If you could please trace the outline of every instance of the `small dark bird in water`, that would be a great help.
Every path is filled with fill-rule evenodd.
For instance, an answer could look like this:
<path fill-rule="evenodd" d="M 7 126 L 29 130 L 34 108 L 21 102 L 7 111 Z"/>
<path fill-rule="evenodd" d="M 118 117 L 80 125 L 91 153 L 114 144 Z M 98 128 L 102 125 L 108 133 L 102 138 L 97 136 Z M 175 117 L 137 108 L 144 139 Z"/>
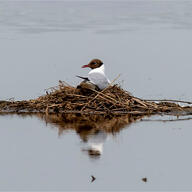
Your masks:
<path fill-rule="evenodd" d="M 147 178 L 145 177 L 146 178 L 142 178 L 143 183 L 144 182 L 147 182 Z"/>
<path fill-rule="evenodd" d="M 91 176 L 92 180 L 90 181 L 93 182 L 97 179 L 92 175 Z"/>

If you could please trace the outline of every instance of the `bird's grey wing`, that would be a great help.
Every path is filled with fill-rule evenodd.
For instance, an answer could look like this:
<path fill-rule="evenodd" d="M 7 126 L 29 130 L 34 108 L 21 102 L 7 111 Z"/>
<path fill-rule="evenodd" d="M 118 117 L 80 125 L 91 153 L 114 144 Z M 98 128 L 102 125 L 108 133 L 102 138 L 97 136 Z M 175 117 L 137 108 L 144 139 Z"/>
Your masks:
<path fill-rule="evenodd" d="M 109 85 L 109 81 L 103 73 L 96 72 L 94 73 L 90 73 L 88 74 L 88 78 L 93 84 L 97 85 L 100 89 L 104 89 L 105 88 Z"/>

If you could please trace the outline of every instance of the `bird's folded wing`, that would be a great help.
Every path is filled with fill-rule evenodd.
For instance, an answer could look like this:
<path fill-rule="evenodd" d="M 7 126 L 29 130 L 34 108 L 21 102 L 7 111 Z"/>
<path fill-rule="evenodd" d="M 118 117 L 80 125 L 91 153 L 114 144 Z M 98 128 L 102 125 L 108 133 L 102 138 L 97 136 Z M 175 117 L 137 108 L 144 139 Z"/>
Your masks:
<path fill-rule="evenodd" d="M 95 73 L 90 73 L 88 74 L 88 78 L 93 84 L 97 85 L 100 89 L 104 89 L 105 88 L 109 85 L 109 81 L 106 77 L 104 73 L 94 72 Z"/>

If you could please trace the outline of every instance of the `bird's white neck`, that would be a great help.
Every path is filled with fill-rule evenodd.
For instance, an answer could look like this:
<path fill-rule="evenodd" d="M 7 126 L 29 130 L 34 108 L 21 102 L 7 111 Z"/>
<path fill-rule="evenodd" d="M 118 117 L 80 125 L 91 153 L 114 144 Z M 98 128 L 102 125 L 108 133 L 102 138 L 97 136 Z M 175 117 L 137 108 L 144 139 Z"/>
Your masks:
<path fill-rule="evenodd" d="M 104 64 L 99 67 L 91 70 L 90 73 L 96 72 L 105 73 L 105 69 Z"/>
<path fill-rule="evenodd" d="M 104 74 L 105 70 L 104 64 L 100 66 L 100 68 L 103 72 Z"/>

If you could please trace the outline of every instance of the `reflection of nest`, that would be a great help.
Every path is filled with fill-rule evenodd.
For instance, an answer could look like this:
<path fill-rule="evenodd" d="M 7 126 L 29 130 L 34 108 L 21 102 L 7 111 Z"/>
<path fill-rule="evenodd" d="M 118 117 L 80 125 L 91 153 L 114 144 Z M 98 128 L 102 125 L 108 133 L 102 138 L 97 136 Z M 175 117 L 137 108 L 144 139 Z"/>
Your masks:
<path fill-rule="evenodd" d="M 82 149 L 82 151 L 88 154 L 90 158 L 96 159 L 100 157 L 102 153 L 102 145 L 106 138 L 108 133 L 113 134 L 117 133 L 126 126 L 127 126 L 139 119 L 140 119 L 144 116 L 138 115 L 133 115 L 135 116 L 128 114 L 119 116 L 119 115 L 114 116 L 106 115 L 93 115 L 71 114 L 44 114 L 40 113 L 36 115 L 41 119 L 46 121 L 46 123 L 53 125 L 58 128 L 58 134 L 60 135 L 64 132 L 68 130 L 73 130 L 78 134 L 82 141 L 88 145 L 87 147 Z M 98 145 L 100 145 L 99 149 Z"/>
<path fill-rule="evenodd" d="M 110 133 L 114 134 L 118 132 L 123 128 L 134 122 L 138 119 L 142 118 L 142 116 L 140 115 L 135 115 L 135 116 L 128 114 L 119 116 L 119 115 L 114 116 L 106 115 L 91 115 L 71 114 L 51 114 L 53 115 L 38 114 L 38 117 L 46 121 L 46 122 L 55 126 L 59 129 L 59 135 L 61 135 L 63 131 L 68 130 L 74 130 L 79 134 L 83 141 L 87 142 L 87 136 L 94 133 L 98 130 L 102 130 L 108 133 Z"/>

